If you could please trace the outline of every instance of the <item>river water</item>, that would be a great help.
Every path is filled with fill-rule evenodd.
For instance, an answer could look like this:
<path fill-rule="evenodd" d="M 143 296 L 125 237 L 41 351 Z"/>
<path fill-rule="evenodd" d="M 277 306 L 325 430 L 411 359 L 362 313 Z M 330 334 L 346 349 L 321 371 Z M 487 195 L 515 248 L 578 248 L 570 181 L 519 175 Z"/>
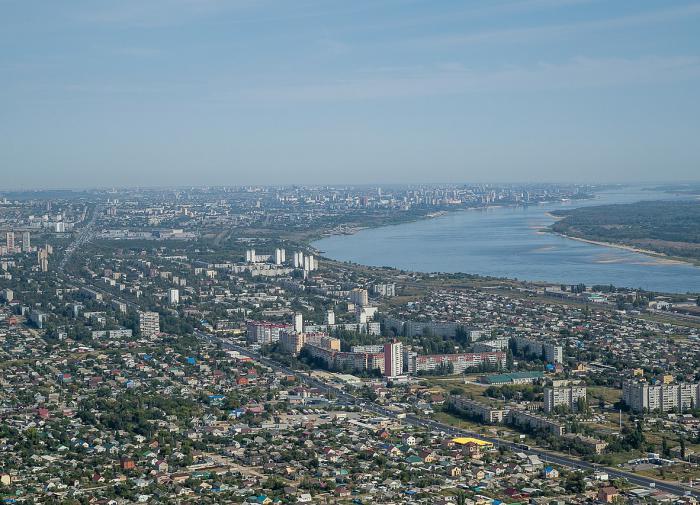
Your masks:
<path fill-rule="evenodd" d="M 670 194 L 636 188 L 625 188 L 599 193 L 593 200 L 545 204 L 525 207 L 503 207 L 455 212 L 437 218 L 361 231 L 353 235 L 332 236 L 313 243 L 328 258 L 374 266 L 386 266 L 421 272 L 459 272 L 534 281 L 543 281 L 570 284 L 603 284 L 675 293 L 700 292 L 700 267 L 665 260 L 620 249 L 581 242 L 541 231 L 555 220 L 546 213 L 553 210 L 614 203 L 629 203 L 644 200 L 674 199 L 679 197 Z"/>

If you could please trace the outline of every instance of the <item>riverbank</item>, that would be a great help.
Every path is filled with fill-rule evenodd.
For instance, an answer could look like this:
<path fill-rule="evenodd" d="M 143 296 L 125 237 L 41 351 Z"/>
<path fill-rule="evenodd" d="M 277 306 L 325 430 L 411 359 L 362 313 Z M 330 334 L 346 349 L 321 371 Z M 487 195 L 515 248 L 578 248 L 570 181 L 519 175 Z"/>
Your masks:
<path fill-rule="evenodd" d="M 549 229 L 545 229 L 548 233 L 568 239 L 600 246 L 613 248 L 646 255 L 652 257 L 662 264 L 671 265 L 675 265 L 682 264 L 687 265 L 700 266 L 700 264 L 690 259 L 670 256 L 659 252 L 619 243 L 593 240 L 566 234 Z"/>
<path fill-rule="evenodd" d="M 366 230 L 374 230 L 387 227 L 396 226 L 430 220 L 449 215 L 473 211 L 484 211 L 508 208 L 521 208 L 534 207 L 556 203 L 563 203 L 558 200 L 553 200 L 549 201 L 544 201 L 526 205 L 516 203 L 512 204 L 487 205 L 441 210 L 420 215 L 406 216 L 396 215 L 389 219 L 369 225 L 349 224 L 345 224 L 339 225 L 321 232 L 308 235 L 303 241 L 307 245 L 318 253 L 323 253 L 313 245 L 314 243 L 328 238 L 340 236 L 351 236 Z M 575 201 L 587 201 L 595 198 L 595 194 L 586 198 L 582 198 Z"/>
<path fill-rule="evenodd" d="M 645 200 L 620 204 L 595 205 L 566 210 L 557 210 L 548 214 L 555 221 L 547 228 L 553 232 L 569 238 L 579 239 L 592 244 L 622 249 L 667 261 L 679 262 L 696 266 L 700 263 L 700 245 L 697 238 L 700 233 L 700 203 L 692 200 L 680 198 L 675 200 Z"/>
<path fill-rule="evenodd" d="M 619 193 L 598 195 L 593 199 L 575 204 L 555 202 L 524 206 L 484 206 L 454 209 L 438 219 L 426 219 L 428 212 L 413 223 L 377 228 L 368 223 L 368 228 L 352 235 L 332 236 L 313 242 L 312 246 L 325 258 L 375 267 L 388 267 L 412 272 L 457 274 L 464 273 L 495 279 L 511 279 L 560 284 L 612 285 L 666 293 L 700 292 L 700 276 L 695 265 L 670 257 L 627 245 L 566 240 L 547 229 L 554 219 L 544 214 L 557 210 L 596 205 L 634 202 L 647 195 L 634 190 Z"/>
<path fill-rule="evenodd" d="M 397 215 L 382 221 L 377 222 L 370 225 L 348 224 L 342 224 L 318 233 L 309 235 L 301 241 L 318 253 L 319 251 L 313 244 L 321 240 L 333 237 L 342 236 L 351 236 L 365 230 L 370 230 L 424 221 L 440 217 L 468 209 L 455 209 L 453 210 L 443 210 L 426 214 L 401 216 Z"/>

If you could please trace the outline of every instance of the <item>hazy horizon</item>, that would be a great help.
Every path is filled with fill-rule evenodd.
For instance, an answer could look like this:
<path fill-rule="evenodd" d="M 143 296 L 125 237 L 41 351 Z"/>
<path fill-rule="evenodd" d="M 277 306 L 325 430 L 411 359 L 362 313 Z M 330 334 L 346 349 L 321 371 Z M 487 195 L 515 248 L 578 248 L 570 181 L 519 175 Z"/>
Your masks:
<path fill-rule="evenodd" d="M 0 160 L 8 189 L 72 189 L 186 186 L 423 184 L 506 183 L 516 181 L 643 184 L 700 182 L 700 1 L 511 0 L 472 2 L 410 0 L 356 1 L 187 0 L 38 2 L 33 0 L 0 0 L 1 73 Z"/>
<path fill-rule="evenodd" d="M 8 186 L 0 187 L 0 196 L 17 193 L 86 192 L 124 191 L 195 190 L 225 188 L 229 189 L 242 188 L 287 188 L 294 187 L 314 189 L 319 188 L 341 189 L 380 188 L 386 189 L 427 188 L 434 187 L 443 188 L 451 186 L 459 187 L 482 186 L 506 187 L 511 186 L 519 187 L 534 186 L 582 186 L 623 188 L 639 188 L 652 190 L 664 186 L 692 189 L 700 188 L 700 181 L 688 181 L 651 180 L 649 181 L 615 182 L 598 183 L 592 182 L 570 181 L 463 181 L 447 182 L 443 181 L 431 182 L 424 181 L 410 182 L 391 182 L 361 183 L 340 182 L 336 183 L 313 183 L 305 184 L 301 183 L 279 184 L 267 183 L 253 184 L 223 184 L 139 185 L 120 185 L 72 187 L 14 187 Z"/>

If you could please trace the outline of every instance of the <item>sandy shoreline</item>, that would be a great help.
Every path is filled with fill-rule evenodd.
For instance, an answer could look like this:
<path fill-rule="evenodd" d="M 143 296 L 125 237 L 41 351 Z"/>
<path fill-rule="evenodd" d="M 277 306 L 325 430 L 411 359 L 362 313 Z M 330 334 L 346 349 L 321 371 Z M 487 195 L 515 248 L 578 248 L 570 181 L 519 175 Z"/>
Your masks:
<path fill-rule="evenodd" d="M 577 237 L 549 230 L 551 233 L 565 238 L 595 245 L 619 249 L 641 254 L 653 257 L 662 264 L 675 265 L 679 264 L 684 265 L 699 266 L 691 260 L 686 260 L 673 258 L 663 253 L 618 243 L 599 241 Z"/>

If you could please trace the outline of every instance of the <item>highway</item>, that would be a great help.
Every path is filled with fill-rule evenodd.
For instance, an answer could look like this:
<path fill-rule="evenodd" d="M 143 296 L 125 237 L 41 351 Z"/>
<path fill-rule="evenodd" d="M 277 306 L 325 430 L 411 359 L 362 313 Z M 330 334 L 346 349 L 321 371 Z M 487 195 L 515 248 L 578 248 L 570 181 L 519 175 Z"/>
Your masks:
<path fill-rule="evenodd" d="M 59 263 L 59 270 L 63 270 L 72 255 L 77 248 L 92 240 L 94 234 L 93 230 L 98 216 L 101 210 L 101 206 L 96 205 L 93 209 L 89 222 L 82 228 L 80 230 L 72 243 L 65 248 L 63 256 Z"/>
<path fill-rule="evenodd" d="M 688 486 L 658 480 L 631 473 L 615 468 L 607 467 L 569 456 L 535 447 L 530 447 L 526 450 L 519 444 L 511 441 L 483 435 L 478 433 L 456 428 L 430 419 L 411 415 L 398 419 L 398 413 L 373 402 L 355 397 L 339 388 L 283 365 L 247 348 L 211 334 L 195 331 L 199 337 L 211 343 L 220 344 L 223 348 L 236 351 L 275 370 L 295 376 L 308 385 L 333 394 L 341 401 L 359 405 L 365 410 L 383 416 L 397 419 L 408 424 L 438 432 L 442 432 L 454 437 L 475 437 L 493 443 L 495 447 L 502 447 L 512 450 L 538 456 L 543 461 L 574 469 L 603 471 L 608 474 L 611 479 L 618 478 L 623 478 L 636 485 L 672 493 L 680 496 L 687 495 L 700 499 L 700 493 Z"/>

